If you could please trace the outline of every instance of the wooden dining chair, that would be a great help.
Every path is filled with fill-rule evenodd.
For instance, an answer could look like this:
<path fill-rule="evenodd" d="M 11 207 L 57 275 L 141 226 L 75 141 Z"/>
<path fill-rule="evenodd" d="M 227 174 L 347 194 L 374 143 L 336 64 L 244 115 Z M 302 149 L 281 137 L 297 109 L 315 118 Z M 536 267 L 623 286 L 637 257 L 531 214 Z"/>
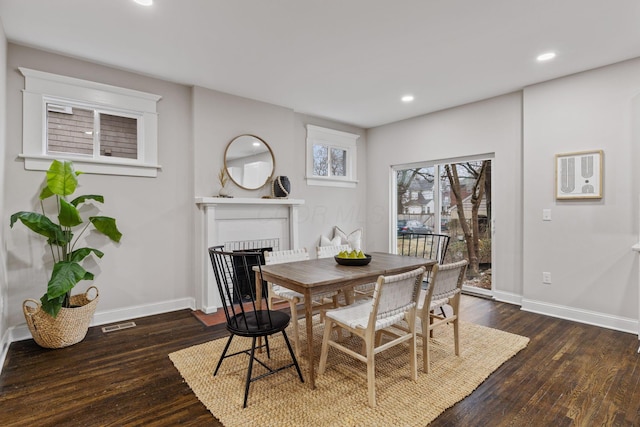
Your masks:
<path fill-rule="evenodd" d="M 322 375 L 326 368 L 329 347 L 333 347 L 367 364 L 368 404 L 372 407 L 376 407 L 375 378 L 375 354 L 402 343 L 408 342 L 410 353 L 409 361 L 411 380 L 417 380 L 416 340 L 416 307 L 425 268 L 421 267 L 410 272 L 388 276 L 380 276 L 376 283 L 373 298 L 333 310 L 328 310 L 325 317 L 323 339 L 318 374 Z M 332 338 L 332 330 L 337 326 L 362 338 L 364 342 L 365 354 L 361 354 L 345 346 Z M 382 331 L 404 320 L 408 326 L 408 332 L 404 334 L 399 334 L 390 341 L 382 343 L 381 338 Z"/>
<path fill-rule="evenodd" d="M 273 309 L 274 300 L 283 300 L 289 303 L 292 320 L 293 336 L 294 345 L 296 356 L 300 358 L 301 352 L 301 347 L 299 337 L 299 323 L 297 305 L 304 302 L 304 295 L 300 293 L 274 283 L 267 282 L 267 300 L 269 308 Z M 264 254 L 265 265 L 308 260 L 309 255 L 305 247 L 300 249 L 275 251 L 265 251 Z M 312 301 L 312 306 L 314 310 L 319 310 L 323 318 L 325 309 L 338 308 L 338 292 L 333 292 L 315 295 Z"/>
<path fill-rule="evenodd" d="M 219 293 L 222 299 L 223 310 L 226 318 L 226 329 L 231 333 L 217 364 L 213 376 L 217 375 L 223 362 L 227 358 L 242 354 L 249 355 L 249 360 L 245 383 L 243 407 L 246 409 L 250 385 L 254 381 L 281 371 L 288 368 L 295 367 L 301 382 L 304 382 L 298 362 L 285 330 L 290 322 L 290 315 L 284 312 L 267 309 L 258 309 L 255 289 L 246 286 L 240 281 L 254 275 L 253 267 L 257 266 L 261 278 L 260 261 L 261 254 L 257 251 L 236 252 L 225 252 L 223 246 L 216 246 L 208 249 Z M 291 357 L 291 363 L 276 367 L 269 366 L 266 362 L 256 358 L 256 347 L 266 347 L 268 359 L 270 356 L 269 337 L 281 332 Z M 251 348 L 228 354 L 229 348 L 234 336 L 248 337 L 252 339 Z M 252 377 L 252 373 L 254 361 L 266 368 L 268 372 Z M 264 338 L 264 345 L 256 346 L 258 338 Z M 257 280 L 257 286 L 262 286 L 262 280 Z"/>
<path fill-rule="evenodd" d="M 431 281 L 427 290 L 421 290 L 416 314 L 420 322 L 420 327 L 417 333 L 422 337 L 423 369 L 426 373 L 430 372 L 430 356 L 429 345 L 432 332 L 435 328 L 449 324 L 453 324 L 454 336 L 455 355 L 459 357 L 460 351 L 459 328 L 459 312 L 461 291 L 468 263 L 467 259 L 455 263 L 434 265 L 431 274 Z M 448 304 L 452 309 L 452 313 L 446 316 L 435 313 L 437 309 L 441 309 Z"/>

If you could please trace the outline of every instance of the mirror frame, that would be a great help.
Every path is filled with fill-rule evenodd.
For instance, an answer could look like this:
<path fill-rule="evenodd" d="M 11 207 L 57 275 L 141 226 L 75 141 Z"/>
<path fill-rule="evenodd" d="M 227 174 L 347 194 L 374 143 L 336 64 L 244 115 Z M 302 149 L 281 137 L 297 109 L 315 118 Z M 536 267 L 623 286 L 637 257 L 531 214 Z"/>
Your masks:
<path fill-rule="evenodd" d="M 255 135 L 251 134 L 242 134 L 233 138 L 227 145 L 225 149 L 224 156 L 224 168 L 225 172 L 231 181 L 239 187 L 246 190 L 257 190 L 263 187 L 268 184 L 274 175 L 276 163 L 275 161 L 275 157 L 271 148 L 263 139 Z M 260 186 L 256 187 L 247 187 L 237 182 L 232 176 L 229 172 L 229 168 L 227 164 L 227 156 L 230 148 L 235 141 L 243 137 L 251 137 L 256 139 L 262 143 L 266 147 L 271 158 L 272 165 L 270 174 L 266 178 L 264 182 Z"/>

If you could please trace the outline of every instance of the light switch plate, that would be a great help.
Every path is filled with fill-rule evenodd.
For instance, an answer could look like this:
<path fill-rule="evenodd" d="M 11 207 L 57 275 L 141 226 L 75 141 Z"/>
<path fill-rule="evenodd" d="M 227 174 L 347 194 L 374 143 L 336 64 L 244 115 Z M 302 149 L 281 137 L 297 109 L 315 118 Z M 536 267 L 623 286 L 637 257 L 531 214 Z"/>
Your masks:
<path fill-rule="evenodd" d="M 543 213 L 542 217 L 543 221 L 551 221 L 551 209 L 543 209 Z"/>

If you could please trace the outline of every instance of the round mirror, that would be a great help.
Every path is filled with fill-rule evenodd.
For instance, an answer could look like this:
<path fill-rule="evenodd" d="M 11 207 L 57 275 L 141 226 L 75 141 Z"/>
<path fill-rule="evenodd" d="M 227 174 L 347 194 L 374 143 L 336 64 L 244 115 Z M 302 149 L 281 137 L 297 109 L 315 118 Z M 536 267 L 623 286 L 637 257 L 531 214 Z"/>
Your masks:
<path fill-rule="evenodd" d="M 271 178 L 275 167 L 275 161 L 271 149 L 263 139 L 253 135 L 245 134 L 234 138 L 227 146 L 225 151 L 224 162 L 226 172 L 229 177 L 235 184 L 244 189 L 253 190 L 263 187 Z"/>

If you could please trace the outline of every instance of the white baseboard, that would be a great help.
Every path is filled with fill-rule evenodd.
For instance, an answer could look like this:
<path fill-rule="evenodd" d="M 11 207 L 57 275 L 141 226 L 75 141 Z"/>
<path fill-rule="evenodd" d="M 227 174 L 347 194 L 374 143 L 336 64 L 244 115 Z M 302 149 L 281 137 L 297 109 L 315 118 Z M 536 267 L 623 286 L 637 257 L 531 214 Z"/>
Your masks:
<path fill-rule="evenodd" d="M 626 318 L 622 317 L 609 315 L 597 312 L 538 301 L 522 298 L 522 310 L 554 317 L 578 322 L 614 330 L 636 334 L 638 334 L 638 329 L 639 323 L 637 319 Z"/>
<path fill-rule="evenodd" d="M 184 309 L 195 309 L 195 298 L 182 298 L 168 301 L 150 304 L 127 307 L 119 309 L 101 311 L 99 310 L 95 313 L 90 326 L 94 326 L 117 322 L 158 314 Z M 9 328 L 9 342 L 19 341 L 32 338 L 31 334 L 26 323 Z"/>
<path fill-rule="evenodd" d="M 479 288 L 479 287 L 463 285 L 462 290 L 464 292 L 467 294 L 472 295 L 477 295 L 479 296 L 492 298 L 493 297 L 493 293 L 491 290 L 487 289 Z"/>
<path fill-rule="evenodd" d="M 10 339 L 10 330 L 6 330 L 0 341 L 0 374 L 1 374 L 8 351 L 10 343 L 9 339 Z"/>
<path fill-rule="evenodd" d="M 493 298 L 497 301 L 508 303 L 521 306 L 522 304 L 522 295 L 497 290 L 493 290 Z"/>

